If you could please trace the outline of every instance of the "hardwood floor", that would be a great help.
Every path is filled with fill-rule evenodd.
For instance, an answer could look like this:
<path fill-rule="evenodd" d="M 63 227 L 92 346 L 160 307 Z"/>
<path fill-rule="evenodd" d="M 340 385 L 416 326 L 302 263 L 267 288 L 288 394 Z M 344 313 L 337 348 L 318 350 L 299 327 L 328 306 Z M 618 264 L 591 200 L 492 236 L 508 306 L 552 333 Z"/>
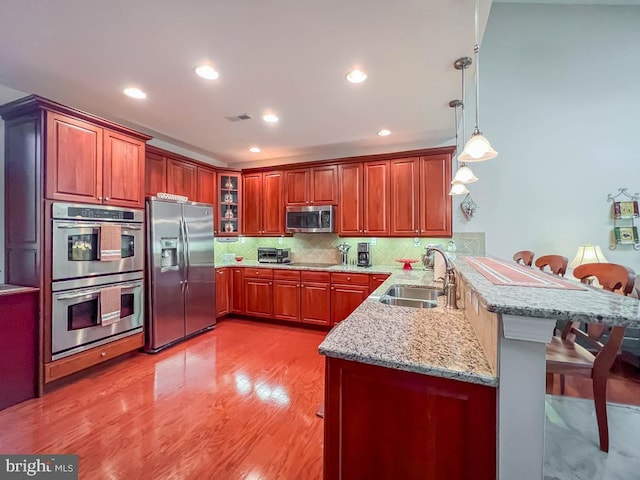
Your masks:
<path fill-rule="evenodd" d="M 212 331 L 155 355 L 139 354 L 103 366 L 64 382 L 40 399 L 29 400 L 0 412 L 0 453 L 61 453 L 78 454 L 80 458 L 80 478 L 93 479 L 321 479 L 322 472 L 323 420 L 314 415 L 323 401 L 324 358 L 316 351 L 326 332 L 235 319 L 223 321 Z"/>

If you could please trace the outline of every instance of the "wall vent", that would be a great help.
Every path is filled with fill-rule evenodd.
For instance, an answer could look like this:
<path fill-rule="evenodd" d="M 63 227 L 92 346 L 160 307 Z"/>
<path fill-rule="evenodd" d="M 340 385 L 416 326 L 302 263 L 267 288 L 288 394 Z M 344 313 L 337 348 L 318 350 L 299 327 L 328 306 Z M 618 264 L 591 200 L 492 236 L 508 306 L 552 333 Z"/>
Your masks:
<path fill-rule="evenodd" d="M 248 120 L 252 118 L 249 114 L 245 113 L 237 115 L 224 117 L 229 121 L 232 122 L 236 122 L 246 120 Z"/>

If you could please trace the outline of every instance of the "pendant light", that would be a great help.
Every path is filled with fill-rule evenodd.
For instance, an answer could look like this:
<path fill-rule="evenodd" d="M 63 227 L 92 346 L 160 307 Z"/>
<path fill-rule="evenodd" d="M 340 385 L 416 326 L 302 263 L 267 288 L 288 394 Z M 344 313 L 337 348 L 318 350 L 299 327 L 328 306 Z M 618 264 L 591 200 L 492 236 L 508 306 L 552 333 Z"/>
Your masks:
<path fill-rule="evenodd" d="M 475 1 L 475 42 L 474 51 L 476 64 L 475 77 L 475 127 L 472 136 L 466 144 L 464 150 L 459 156 L 459 160 L 465 162 L 479 162 L 495 158 L 498 154 L 491 146 L 488 140 L 484 137 L 479 129 L 479 38 L 478 40 L 479 32 L 478 24 L 479 20 L 479 0 Z"/>
<path fill-rule="evenodd" d="M 455 180 L 451 182 L 452 186 L 449 192 L 449 195 L 459 195 L 464 194 L 469 192 L 464 183 L 453 179 Z M 456 151 L 458 147 L 458 128 L 457 111 L 458 107 L 463 105 L 462 101 L 456 99 L 449 102 L 449 107 L 454 108 L 455 114 L 455 119 L 456 141 Z"/>
<path fill-rule="evenodd" d="M 454 62 L 454 68 L 461 71 L 461 90 L 462 100 L 460 105 L 462 112 L 462 138 L 465 139 L 465 89 L 464 70 L 473 63 L 470 57 L 461 57 Z M 456 182 L 464 184 L 470 184 L 478 181 L 478 178 L 473 173 L 469 167 L 468 168 L 464 162 L 461 167 L 459 166 L 454 176 L 452 183 Z M 457 134 L 458 123 L 457 118 L 457 108 L 456 111 L 456 136 Z M 460 160 L 460 156 L 458 154 L 458 161 Z M 449 106 L 452 106 L 452 102 L 450 102 Z M 458 146 L 456 140 L 456 148 Z"/>

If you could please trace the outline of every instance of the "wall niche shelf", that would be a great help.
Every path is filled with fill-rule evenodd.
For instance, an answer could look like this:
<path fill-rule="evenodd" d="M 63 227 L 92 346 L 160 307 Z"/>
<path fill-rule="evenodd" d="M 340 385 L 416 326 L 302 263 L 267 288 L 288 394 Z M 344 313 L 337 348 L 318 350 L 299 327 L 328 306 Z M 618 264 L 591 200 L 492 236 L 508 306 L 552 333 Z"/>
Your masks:
<path fill-rule="evenodd" d="M 635 250 L 640 250 L 640 240 L 636 223 L 639 216 L 639 208 L 638 201 L 640 198 L 640 193 L 631 194 L 627 192 L 627 188 L 619 188 L 617 194 L 613 195 L 609 194 L 607 200 L 613 202 L 612 209 L 613 227 L 609 249 L 614 250 L 620 245 L 624 246 L 629 245 Z"/>

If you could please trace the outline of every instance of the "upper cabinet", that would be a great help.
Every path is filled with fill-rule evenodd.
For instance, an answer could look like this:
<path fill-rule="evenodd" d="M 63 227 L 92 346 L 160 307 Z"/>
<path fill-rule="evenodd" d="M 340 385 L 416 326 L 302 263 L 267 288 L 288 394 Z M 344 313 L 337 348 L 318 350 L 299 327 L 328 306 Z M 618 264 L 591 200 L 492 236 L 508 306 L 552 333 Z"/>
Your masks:
<path fill-rule="evenodd" d="M 167 193 L 188 197 L 187 198 L 192 201 L 196 201 L 197 191 L 197 167 L 196 165 L 172 158 L 167 158 Z"/>
<path fill-rule="evenodd" d="M 144 193 L 143 189 L 145 145 L 143 140 L 107 129 L 93 123 L 56 112 L 46 111 L 46 153 L 45 176 L 46 180 L 45 197 L 56 200 L 134 207 L 144 207 Z"/>
<path fill-rule="evenodd" d="M 222 236 L 235 236 L 239 234 L 240 222 L 240 206 L 242 178 L 240 172 L 223 172 L 221 170 L 218 174 L 217 202 L 216 229 L 217 233 Z"/>
<path fill-rule="evenodd" d="M 451 197 L 448 193 L 450 188 L 451 176 L 451 154 L 436 154 L 438 155 L 424 156 L 420 158 L 420 235 L 435 237 L 450 237 L 452 233 L 452 204 Z"/>
<path fill-rule="evenodd" d="M 266 172 L 247 173 L 242 175 L 243 185 L 242 231 L 243 235 L 266 236 L 282 235 L 285 233 L 284 218 L 283 185 L 283 173 L 279 171 L 268 171 Z"/>
<path fill-rule="evenodd" d="M 374 161 L 370 162 L 339 164 L 339 197 L 338 234 L 346 236 L 387 236 L 389 232 L 390 210 L 389 202 L 390 188 L 389 161 Z"/>
<path fill-rule="evenodd" d="M 308 205 L 336 205 L 338 201 L 338 170 L 336 165 L 326 165 L 316 167 L 284 171 L 285 197 L 286 205 L 295 205 L 299 206 Z"/>

